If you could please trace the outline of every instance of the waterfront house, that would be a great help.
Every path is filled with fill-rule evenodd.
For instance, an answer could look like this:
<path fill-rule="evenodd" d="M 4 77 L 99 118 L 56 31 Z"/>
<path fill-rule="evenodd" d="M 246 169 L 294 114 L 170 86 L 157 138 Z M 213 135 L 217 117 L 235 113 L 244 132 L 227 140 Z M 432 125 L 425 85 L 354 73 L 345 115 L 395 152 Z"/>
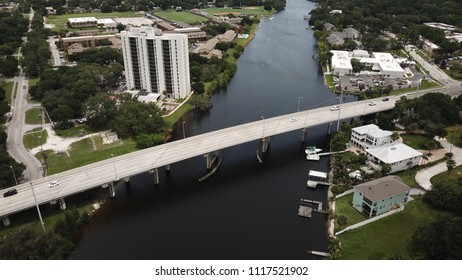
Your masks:
<path fill-rule="evenodd" d="M 394 143 L 394 144 L 366 149 L 366 153 L 368 160 L 376 164 L 382 165 L 389 164 L 391 168 L 391 173 L 403 170 L 405 170 L 414 166 L 420 165 L 422 158 L 422 153 L 402 143 Z"/>
<path fill-rule="evenodd" d="M 392 132 L 380 129 L 377 125 L 373 124 L 361 126 L 352 129 L 352 132 L 350 142 L 353 145 L 364 150 L 373 147 L 387 145 L 393 142 L 391 138 Z"/>
<path fill-rule="evenodd" d="M 370 218 L 374 216 L 380 215 L 389 211 L 403 206 L 409 199 L 409 193 L 411 189 L 401 180 L 399 176 L 387 176 L 379 179 L 354 186 L 353 207 Z"/>

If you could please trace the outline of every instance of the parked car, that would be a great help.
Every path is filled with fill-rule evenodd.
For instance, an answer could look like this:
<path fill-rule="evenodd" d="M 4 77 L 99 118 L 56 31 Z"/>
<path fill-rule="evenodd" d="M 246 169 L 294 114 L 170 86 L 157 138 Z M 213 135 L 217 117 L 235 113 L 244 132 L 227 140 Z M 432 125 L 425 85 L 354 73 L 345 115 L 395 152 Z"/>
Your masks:
<path fill-rule="evenodd" d="M 331 111 L 335 111 L 340 109 L 340 106 L 338 105 L 334 105 L 336 106 L 332 106 L 330 109 Z"/>
<path fill-rule="evenodd" d="M 382 101 L 384 102 L 389 101 L 389 98 L 387 97 L 385 98 L 383 98 Z"/>
<path fill-rule="evenodd" d="M 4 198 L 17 194 L 17 190 L 15 189 L 11 189 L 9 190 L 3 194 L 3 197 L 6 197 Z"/>
<path fill-rule="evenodd" d="M 48 186 L 51 187 L 58 186 L 59 185 L 59 181 L 55 180 L 53 181 L 51 181 Z"/>

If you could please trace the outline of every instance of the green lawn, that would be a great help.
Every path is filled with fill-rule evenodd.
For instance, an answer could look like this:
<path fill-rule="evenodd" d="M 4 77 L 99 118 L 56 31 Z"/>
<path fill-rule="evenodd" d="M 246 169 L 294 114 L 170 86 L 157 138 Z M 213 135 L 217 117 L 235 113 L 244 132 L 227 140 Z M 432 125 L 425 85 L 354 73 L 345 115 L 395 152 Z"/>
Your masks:
<path fill-rule="evenodd" d="M 8 104 L 11 104 L 12 98 L 12 94 L 14 83 L 15 82 L 5 82 L 3 85 L 4 88 L 6 93 L 5 98 L 7 100 Z"/>
<path fill-rule="evenodd" d="M 219 14 L 223 14 L 225 15 L 230 13 L 248 15 L 248 14 L 265 15 L 270 15 L 271 13 L 263 9 L 263 6 L 259 6 L 254 8 L 257 8 L 255 9 L 249 9 L 251 8 L 245 9 L 234 9 L 226 8 L 228 9 L 222 8 L 210 8 L 200 10 L 203 11 L 209 14 L 210 15 Z"/>
<path fill-rule="evenodd" d="M 430 83 L 424 83 L 420 86 L 418 88 L 419 92 L 420 91 L 433 88 L 437 88 L 441 86 L 442 85 L 438 83 L 433 81 Z M 404 94 L 402 93 L 417 91 L 417 87 L 411 87 L 409 88 L 404 88 L 392 90 L 391 93 L 393 95 Z"/>
<path fill-rule="evenodd" d="M 121 17 L 119 18 L 130 17 L 141 17 L 142 15 L 135 14 L 135 12 L 129 11 L 125 12 L 121 12 L 103 13 L 81 13 L 71 14 L 55 15 L 51 15 L 46 17 L 46 23 L 55 25 L 55 28 L 52 30 L 61 30 L 65 28 L 69 18 L 86 17 L 96 17 L 97 19 L 108 18 L 116 18 Z"/>
<path fill-rule="evenodd" d="M 79 137 L 83 136 L 87 133 L 90 133 L 90 130 L 88 130 L 87 126 L 83 125 L 76 125 L 76 126 L 66 129 L 56 129 L 55 131 L 57 135 L 64 138 L 75 137 Z"/>
<path fill-rule="evenodd" d="M 192 24 L 205 22 L 209 20 L 208 18 L 200 16 L 190 12 L 185 11 L 179 12 L 177 12 L 173 10 L 166 10 L 164 11 L 157 11 L 154 13 L 155 15 L 167 20 L 167 21 L 174 22 L 182 22 L 188 24 Z"/>
<path fill-rule="evenodd" d="M 172 114 L 171 115 L 164 118 L 164 119 L 166 122 L 168 127 L 172 127 L 185 113 L 191 110 L 192 110 L 192 106 L 188 103 L 190 102 L 187 102 L 184 104 L 179 108 Z"/>
<path fill-rule="evenodd" d="M 451 143 L 458 147 L 462 147 L 462 125 L 454 125 L 456 126 L 451 126 L 446 128 L 447 132 L 448 130 L 448 134 L 446 137 L 447 140 Z"/>
<path fill-rule="evenodd" d="M 353 193 L 336 199 L 335 206 L 335 213 L 337 217 L 341 215 L 346 216 L 348 219 L 348 223 L 347 227 L 352 225 L 360 222 L 366 220 L 366 217 L 364 216 L 357 210 L 352 206 Z M 335 225 L 335 232 L 339 231 L 340 230 L 339 226 L 336 220 Z"/>
<path fill-rule="evenodd" d="M 405 133 L 407 134 L 400 134 L 403 139 L 404 144 L 405 144 L 415 149 L 418 149 L 427 150 L 426 146 L 425 148 L 425 143 L 431 139 L 428 135 L 424 134 L 411 134 Z M 441 147 L 442 146 L 438 143 L 440 149 Z"/>
<path fill-rule="evenodd" d="M 53 154 L 51 150 L 46 151 L 49 163 L 48 175 L 54 174 L 103 160 L 110 158 L 112 153 L 115 156 L 129 153 L 138 150 L 136 147 L 136 143 L 131 139 L 123 140 L 123 143 L 119 142 L 108 145 L 104 145 L 101 149 L 93 150 L 93 146 L 90 139 L 84 139 L 80 141 L 72 144 L 69 151 L 70 156 L 64 153 L 59 153 Z M 42 160 L 40 156 L 38 160 Z"/>
<path fill-rule="evenodd" d="M 35 129 L 34 132 L 26 133 L 23 138 L 24 146 L 28 149 L 32 149 L 46 143 L 46 142 L 48 135 L 46 130 L 38 128 L 35 132 Z"/>
<path fill-rule="evenodd" d="M 27 111 L 26 112 L 25 119 L 25 123 L 28 124 L 41 124 L 42 120 L 42 108 L 34 108 Z M 45 117 L 43 121 L 46 122 L 47 118 Z"/>
<path fill-rule="evenodd" d="M 405 258 L 409 258 L 406 248 L 411 239 L 412 235 L 419 226 L 426 225 L 436 220 L 441 217 L 449 217 L 448 213 L 433 210 L 419 198 L 415 196 L 415 201 L 407 203 L 403 212 L 397 213 L 364 226 L 344 233 L 338 236 L 342 244 L 341 259 L 358 260 L 377 260 L 395 257 Z"/>
<path fill-rule="evenodd" d="M 430 180 L 432 184 L 443 183 L 448 183 L 452 185 L 458 186 L 458 181 L 462 176 L 462 166 L 456 166 L 448 175 L 448 172 L 446 171 L 434 176 Z"/>

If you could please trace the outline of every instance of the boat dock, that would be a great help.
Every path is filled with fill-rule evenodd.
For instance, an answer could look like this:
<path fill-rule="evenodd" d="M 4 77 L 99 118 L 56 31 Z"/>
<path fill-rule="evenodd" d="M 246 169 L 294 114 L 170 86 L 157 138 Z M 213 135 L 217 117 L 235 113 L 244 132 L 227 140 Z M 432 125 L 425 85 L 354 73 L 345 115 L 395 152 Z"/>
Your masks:
<path fill-rule="evenodd" d="M 314 251 L 311 250 L 306 253 L 318 256 L 326 257 L 330 257 L 330 254 L 326 252 Z"/>
<path fill-rule="evenodd" d="M 312 214 L 312 212 L 316 212 L 326 214 L 328 213 L 322 209 L 323 203 L 319 201 L 315 201 L 306 199 L 301 199 L 299 208 L 298 215 L 302 217 L 311 218 Z"/>
<path fill-rule="evenodd" d="M 328 182 L 327 173 L 313 170 L 309 170 L 307 185 L 308 187 L 312 188 L 316 188 L 317 185 L 325 185 L 329 186 L 332 185 Z"/>

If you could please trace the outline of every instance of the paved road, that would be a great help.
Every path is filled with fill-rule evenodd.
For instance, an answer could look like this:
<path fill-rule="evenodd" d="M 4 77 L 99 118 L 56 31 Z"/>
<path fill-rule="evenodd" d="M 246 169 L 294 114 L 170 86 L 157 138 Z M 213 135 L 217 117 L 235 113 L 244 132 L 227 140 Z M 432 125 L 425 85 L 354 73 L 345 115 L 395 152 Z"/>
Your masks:
<path fill-rule="evenodd" d="M 34 180 L 43 177 L 41 169 L 41 164 L 37 158 L 28 152 L 23 143 L 23 138 L 25 123 L 25 112 L 27 104 L 27 100 L 28 80 L 23 76 L 19 76 L 14 79 L 17 86 L 17 94 L 12 104 L 12 119 L 6 124 L 8 136 L 7 141 L 7 148 L 8 152 L 17 162 L 21 162 L 26 166 L 26 170 L 23 175 L 25 180 Z"/>
<path fill-rule="evenodd" d="M 56 67 L 61 65 L 61 60 L 60 58 L 58 49 L 55 43 L 58 40 L 53 36 L 49 36 L 47 40 L 47 41 L 49 44 L 49 48 L 51 52 L 52 56 L 52 64 L 55 68 Z"/>

